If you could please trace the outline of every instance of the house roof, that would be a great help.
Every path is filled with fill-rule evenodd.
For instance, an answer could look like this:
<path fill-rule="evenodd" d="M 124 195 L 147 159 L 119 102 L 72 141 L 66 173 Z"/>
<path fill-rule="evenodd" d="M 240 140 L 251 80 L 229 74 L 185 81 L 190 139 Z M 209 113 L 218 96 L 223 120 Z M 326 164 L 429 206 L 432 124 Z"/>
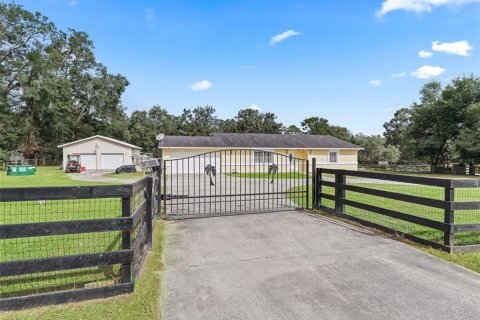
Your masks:
<path fill-rule="evenodd" d="M 141 147 L 130 144 L 119 140 L 107 137 L 100 135 L 97 135 L 78 140 L 71 142 L 66 143 L 58 146 L 60 148 L 74 144 L 76 144 L 82 142 L 83 142 L 97 138 L 103 139 L 105 140 L 119 144 L 130 147 L 134 149 L 142 149 Z"/>
<path fill-rule="evenodd" d="M 215 133 L 209 136 L 166 136 L 159 143 L 159 148 L 264 148 L 309 149 L 364 149 L 356 145 L 334 137 L 326 135 L 301 135 L 279 134 L 232 133 Z"/>

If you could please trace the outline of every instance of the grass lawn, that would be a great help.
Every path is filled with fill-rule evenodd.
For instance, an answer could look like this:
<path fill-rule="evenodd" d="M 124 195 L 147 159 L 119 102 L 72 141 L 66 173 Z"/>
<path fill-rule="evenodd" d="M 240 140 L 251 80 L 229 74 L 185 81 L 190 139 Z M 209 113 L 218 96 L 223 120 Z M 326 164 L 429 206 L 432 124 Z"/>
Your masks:
<path fill-rule="evenodd" d="M 100 182 L 80 181 L 72 179 L 72 175 L 76 173 L 67 174 L 57 166 L 52 167 L 37 167 L 36 175 L 30 176 L 7 176 L 5 171 L 0 171 L 0 188 L 11 187 L 26 187 L 61 186 L 77 186 L 100 185 L 105 185 L 118 184 L 118 182 Z"/>
<path fill-rule="evenodd" d="M 101 219 L 121 217 L 121 198 L 100 198 L 98 199 L 61 200 L 4 202 L 0 202 L 0 224 L 13 224 L 64 221 L 73 221 L 89 219 Z M 80 234 L 59 235 L 38 237 L 5 239 L 0 241 L 0 262 L 100 252 L 111 251 L 120 249 L 121 241 L 121 232 L 117 231 Z M 58 290 L 99 285 L 101 281 L 111 283 L 119 280 L 119 266 L 113 267 L 86 268 L 29 275 L 0 278 L 0 297 L 6 297 Z M 7 176 L 4 172 L 0 173 L 0 187 L 70 186 L 103 185 L 113 184 L 109 182 L 86 182 L 74 180 L 68 175 L 56 167 L 39 167 L 35 176 Z"/>
<path fill-rule="evenodd" d="M 256 173 L 250 172 L 252 173 L 227 173 L 226 176 L 236 177 L 243 178 L 248 178 L 267 179 L 271 179 L 272 175 L 265 172 L 254 172 Z M 293 172 L 291 173 L 278 173 L 274 175 L 275 180 L 276 179 L 297 179 L 306 178 L 306 175 L 302 173 L 297 172 Z"/>
<path fill-rule="evenodd" d="M 54 306 L 46 306 L 23 311 L 7 312 L 0 314 L 0 320 L 7 320 L 22 319 L 67 320 L 80 319 L 99 320 L 118 319 L 122 320 L 133 319 L 137 320 L 156 319 L 160 319 L 160 297 L 162 262 L 163 239 L 164 221 L 158 221 L 155 226 L 153 238 L 153 249 L 149 253 L 143 269 L 140 276 L 137 280 L 134 293 L 128 295 L 101 300 L 97 300 Z"/>
<path fill-rule="evenodd" d="M 429 228 L 352 207 L 346 206 L 346 213 L 350 215 L 388 227 L 422 238 L 441 243 L 443 240 L 443 232 Z M 415 204 L 347 191 L 346 198 L 350 200 L 372 205 L 427 218 L 432 220 L 443 221 L 444 214 L 442 209 L 437 209 Z M 437 187 L 414 185 L 416 186 L 397 184 L 380 184 L 371 183 L 367 184 L 354 184 L 364 187 L 420 196 L 436 199 L 443 199 L 443 189 Z M 480 273 L 480 252 L 471 252 L 450 254 L 428 247 L 408 242 L 416 247 L 438 257 L 458 264 Z M 455 211 L 455 223 L 480 223 L 480 210 L 475 210 L 471 211 Z M 480 200 L 480 188 L 465 188 L 461 189 L 456 189 L 456 201 L 467 201 Z M 455 238 L 455 244 L 480 244 L 480 232 L 456 233 Z M 327 207 L 334 208 L 334 201 L 326 199 L 322 199 L 322 204 Z M 334 188 L 324 186 L 321 191 L 328 194 L 334 194 Z M 296 200 L 301 206 L 305 206 L 305 197 Z M 324 212 L 318 211 L 320 213 L 338 219 L 335 215 L 329 214 Z M 352 221 L 341 219 L 350 223 L 354 223 Z M 312 197 L 310 194 L 310 207 Z"/>
<path fill-rule="evenodd" d="M 388 170 L 386 171 L 370 169 L 366 169 L 368 170 L 360 170 L 365 172 L 380 173 L 394 174 L 401 175 L 415 176 L 422 177 L 430 178 L 451 179 L 480 179 L 480 175 L 473 176 L 467 175 L 442 174 L 428 173 L 403 172 L 399 171 L 392 171 Z"/>

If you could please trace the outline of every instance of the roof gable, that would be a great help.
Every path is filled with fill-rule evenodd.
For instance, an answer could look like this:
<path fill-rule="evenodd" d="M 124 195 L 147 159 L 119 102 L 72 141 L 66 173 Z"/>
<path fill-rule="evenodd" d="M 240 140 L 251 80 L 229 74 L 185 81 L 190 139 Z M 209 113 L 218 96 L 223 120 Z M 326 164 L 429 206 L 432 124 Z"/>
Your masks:
<path fill-rule="evenodd" d="M 63 148 L 63 147 L 79 143 L 87 141 L 98 138 L 101 139 L 111 142 L 130 147 L 130 148 L 137 149 L 142 149 L 141 147 L 130 144 L 119 140 L 103 136 L 99 135 L 95 135 L 90 137 L 78 140 L 71 142 L 66 143 L 61 145 L 58 145 L 58 148 Z"/>

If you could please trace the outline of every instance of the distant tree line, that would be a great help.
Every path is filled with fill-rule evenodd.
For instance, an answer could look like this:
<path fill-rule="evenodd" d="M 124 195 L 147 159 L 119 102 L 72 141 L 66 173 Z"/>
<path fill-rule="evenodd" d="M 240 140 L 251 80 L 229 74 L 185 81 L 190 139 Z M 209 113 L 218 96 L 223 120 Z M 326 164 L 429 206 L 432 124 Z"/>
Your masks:
<path fill-rule="evenodd" d="M 476 163 L 480 163 L 480 78 L 473 75 L 454 78 L 448 85 L 444 86 L 438 81 L 433 81 L 425 84 L 420 91 L 420 101 L 414 103 L 408 108 L 402 108 L 396 111 L 393 118 L 388 122 L 384 124 L 386 145 L 393 145 L 399 148 L 401 154 L 400 158 L 405 161 L 424 161 L 434 166 L 439 166 L 453 162 L 463 162 L 472 166 Z"/>
<path fill-rule="evenodd" d="M 269 133 L 331 135 L 356 144 L 366 149 L 359 153 L 359 161 L 369 163 L 407 161 L 427 161 L 435 166 L 457 158 L 471 163 L 480 161 L 480 79 L 473 76 L 458 78 L 445 87 L 436 81 L 425 84 L 420 93 L 420 103 L 414 103 L 411 107 L 398 110 L 391 121 L 384 124 L 385 136 L 354 134 L 346 128 L 331 124 L 327 119 L 315 116 L 304 119 L 298 127 L 294 125 L 287 126 L 279 122 L 275 114 L 247 108 L 241 109 L 232 119 L 219 119 L 213 106 L 199 106 L 192 109 L 186 108 L 178 115 L 173 115 L 157 104 L 146 111 L 134 111 L 129 117 L 121 101 L 121 96 L 129 83 L 123 75 L 110 73 L 106 66 L 96 60 L 93 50 L 95 46 L 86 33 L 70 29 L 63 31 L 39 13 L 31 13 L 19 5 L 0 3 L 0 161 L 5 159 L 8 150 L 18 150 L 30 157 L 56 158 L 60 155 L 59 144 L 99 134 L 129 142 L 142 147 L 146 151 L 158 155 L 156 135 L 163 133 L 167 135 L 208 135 L 215 132 L 246 133 Z"/>

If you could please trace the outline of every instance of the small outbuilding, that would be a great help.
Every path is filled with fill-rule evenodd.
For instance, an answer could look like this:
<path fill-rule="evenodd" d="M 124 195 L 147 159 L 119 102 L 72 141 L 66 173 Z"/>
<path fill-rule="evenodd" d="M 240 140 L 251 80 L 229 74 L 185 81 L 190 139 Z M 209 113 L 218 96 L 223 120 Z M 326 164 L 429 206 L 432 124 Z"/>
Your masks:
<path fill-rule="evenodd" d="M 113 170 L 123 165 L 131 165 L 135 163 L 134 159 L 140 156 L 141 147 L 137 146 L 115 139 L 99 135 L 95 135 L 87 138 L 63 144 L 58 146 L 59 148 L 63 148 L 63 168 L 65 168 L 69 157 L 76 156 L 78 157 L 82 167 L 84 167 L 88 170 Z"/>

